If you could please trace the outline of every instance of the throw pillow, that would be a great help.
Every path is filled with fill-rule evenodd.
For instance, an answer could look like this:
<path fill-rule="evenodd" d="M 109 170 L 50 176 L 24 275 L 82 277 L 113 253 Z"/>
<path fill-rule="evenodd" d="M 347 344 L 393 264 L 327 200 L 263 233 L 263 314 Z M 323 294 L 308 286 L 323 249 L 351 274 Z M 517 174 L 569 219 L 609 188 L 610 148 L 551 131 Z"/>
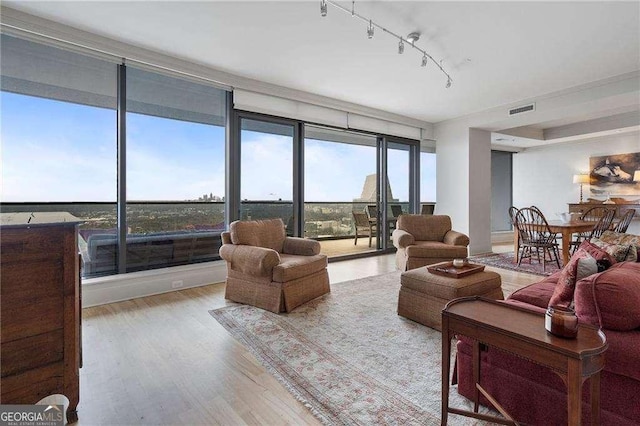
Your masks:
<path fill-rule="evenodd" d="M 583 241 L 579 247 L 579 248 L 587 252 L 598 261 L 604 261 L 604 262 L 608 261 L 610 265 L 616 264 L 617 260 L 606 251 L 599 247 L 593 244 L 589 241 Z"/>
<path fill-rule="evenodd" d="M 635 261 L 639 261 L 637 253 L 640 252 L 640 236 L 638 235 L 623 233 L 618 233 L 611 231 L 605 231 L 600 238 L 601 241 L 611 244 L 630 245 L 636 248 L 631 250 L 632 253 L 635 249 L 636 255 Z M 627 256 L 627 260 L 632 260 L 633 254 L 628 252 Z"/>
<path fill-rule="evenodd" d="M 636 261 L 637 253 L 635 250 L 631 251 L 631 246 L 632 245 L 613 244 L 605 242 L 597 238 L 592 238 L 590 242 L 595 246 L 603 250 L 612 256 L 617 262 L 621 262 L 625 261 L 630 260 Z M 631 258 L 629 259 L 627 258 L 630 251 L 631 253 Z"/>
<path fill-rule="evenodd" d="M 573 296 L 576 283 L 578 276 L 578 268 L 582 260 L 584 263 L 581 269 L 582 275 L 590 270 L 597 272 L 597 268 L 596 259 L 591 256 L 584 248 L 579 248 L 574 254 L 569 261 L 561 271 L 552 296 L 549 302 L 549 306 L 561 306 L 566 307 L 570 306 L 573 301 Z M 592 264 L 590 268 L 586 265 Z M 589 259 L 593 259 L 592 263 Z"/>

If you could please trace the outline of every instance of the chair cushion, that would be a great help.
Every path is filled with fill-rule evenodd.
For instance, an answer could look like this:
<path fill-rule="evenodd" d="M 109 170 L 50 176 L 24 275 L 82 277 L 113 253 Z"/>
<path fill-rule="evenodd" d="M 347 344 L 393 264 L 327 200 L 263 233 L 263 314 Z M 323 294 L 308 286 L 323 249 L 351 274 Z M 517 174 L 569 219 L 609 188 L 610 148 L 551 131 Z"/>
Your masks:
<path fill-rule="evenodd" d="M 272 249 L 278 252 L 282 252 L 284 243 L 286 237 L 284 224 L 281 219 L 270 219 L 268 220 L 246 221 L 235 221 L 230 224 L 230 234 L 232 243 Z"/>
<path fill-rule="evenodd" d="M 280 254 L 280 263 L 273 268 L 273 281 L 282 283 L 290 281 L 321 271 L 327 267 L 327 259 L 326 255 L 321 254 L 310 256 L 305 256 L 286 254 Z"/>
<path fill-rule="evenodd" d="M 413 235 L 416 241 L 438 241 L 442 242 L 446 233 L 452 228 L 451 220 L 449 216 L 443 215 L 402 215 L 398 218 L 397 225 L 397 229 L 401 229 Z"/>
<path fill-rule="evenodd" d="M 438 258 L 450 259 L 457 258 L 463 258 L 467 257 L 467 248 L 463 246 L 459 246 L 449 245 L 441 242 L 433 241 L 416 241 L 415 244 L 406 248 L 406 255 L 409 257 Z"/>

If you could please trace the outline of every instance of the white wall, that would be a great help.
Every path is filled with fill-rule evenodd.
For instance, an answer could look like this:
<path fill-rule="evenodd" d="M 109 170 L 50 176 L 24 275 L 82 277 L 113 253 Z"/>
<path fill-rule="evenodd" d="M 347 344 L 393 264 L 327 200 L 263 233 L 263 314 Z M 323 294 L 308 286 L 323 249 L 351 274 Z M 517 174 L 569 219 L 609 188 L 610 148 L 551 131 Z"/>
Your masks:
<path fill-rule="evenodd" d="M 640 152 L 640 132 L 598 137 L 574 142 L 559 143 L 545 147 L 531 148 L 513 155 L 513 202 L 516 207 L 535 205 L 541 209 L 549 219 L 555 219 L 555 213 L 568 211 L 568 203 L 577 203 L 579 199 L 579 184 L 572 184 L 572 175 L 589 171 L 589 157 L 636 152 Z M 628 230 L 631 233 L 640 234 L 640 221 L 635 218 Z M 584 200 L 590 196 L 589 185 L 583 185 Z M 627 195 L 625 198 L 634 198 Z"/>
<path fill-rule="evenodd" d="M 445 214 L 451 216 L 453 229 L 467 234 L 470 238 L 469 253 L 472 255 L 491 251 L 490 211 L 491 199 L 491 155 L 490 151 L 491 135 L 489 131 L 469 128 L 467 121 L 461 120 L 441 124 L 436 129 L 437 193 L 436 214 Z"/>

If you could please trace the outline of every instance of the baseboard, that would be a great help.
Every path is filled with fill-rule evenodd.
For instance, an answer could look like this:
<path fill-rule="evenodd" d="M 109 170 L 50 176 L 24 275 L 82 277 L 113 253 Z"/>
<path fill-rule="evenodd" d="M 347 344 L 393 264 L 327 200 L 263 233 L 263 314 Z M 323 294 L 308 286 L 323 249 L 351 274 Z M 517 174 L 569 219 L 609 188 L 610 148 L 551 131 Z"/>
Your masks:
<path fill-rule="evenodd" d="M 221 260 L 211 262 L 145 271 L 94 278 L 82 280 L 82 308 L 89 307 L 174 291 L 226 281 L 226 263 Z"/>

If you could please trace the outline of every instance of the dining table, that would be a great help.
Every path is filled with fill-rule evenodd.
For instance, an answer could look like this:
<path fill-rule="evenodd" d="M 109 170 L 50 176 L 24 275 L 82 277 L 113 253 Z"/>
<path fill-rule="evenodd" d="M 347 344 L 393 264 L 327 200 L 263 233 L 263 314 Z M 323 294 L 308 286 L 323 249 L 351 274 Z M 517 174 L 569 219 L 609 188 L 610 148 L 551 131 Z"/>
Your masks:
<path fill-rule="evenodd" d="M 572 237 L 574 233 L 591 232 L 598 222 L 596 221 L 586 221 L 577 219 L 565 222 L 557 220 L 548 221 L 549 228 L 552 233 L 561 234 L 562 238 L 561 248 L 563 265 L 568 263 L 570 256 L 569 250 Z M 514 228 L 514 262 L 517 263 L 519 259 L 519 234 L 517 228 Z"/>

